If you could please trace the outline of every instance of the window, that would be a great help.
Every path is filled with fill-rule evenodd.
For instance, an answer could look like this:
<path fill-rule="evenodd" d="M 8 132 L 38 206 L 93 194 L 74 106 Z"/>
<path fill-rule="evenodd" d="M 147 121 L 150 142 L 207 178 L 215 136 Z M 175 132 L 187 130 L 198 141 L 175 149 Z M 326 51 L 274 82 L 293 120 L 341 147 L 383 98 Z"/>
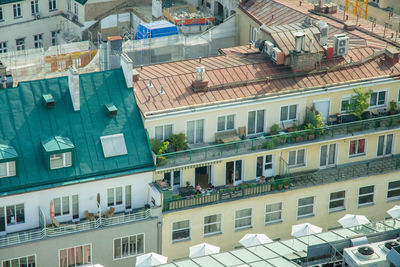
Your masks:
<path fill-rule="evenodd" d="M 16 43 L 17 51 L 24 50 L 25 48 L 25 39 L 23 38 L 19 38 L 21 39 L 16 39 Z"/>
<path fill-rule="evenodd" d="M 233 130 L 235 127 L 235 115 L 228 115 L 226 116 L 222 116 L 218 117 L 217 122 L 217 130 L 218 132 L 223 131 Z"/>
<path fill-rule="evenodd" d="M 205 216 L 204 219 L 204 235 L 210 235 L 219 233 L 223 232 L 221 230 L 221 214 L 217 214 L 215 215 Z"/>
<path fill-rule="evenodd" d="M 137 255 L 144 253 L 144 234 L 139 234 L 137 235 L 127 236 L 125 237 L 114 239 L 114 259 L 124 258 Z"/>
<path fill-rule="evenodd" d="M 298 202 L 298 208 L 297 217 L 299 218 L 311 216 L 314 216 L 314 197 L 312 196 L 313 197 L 308 197 L 299 199 Z"/>
<path fill-rule="evenodd" d="M 49 0 L 49 11 L 53 11 L 57 9 L 56 2 L 56 0 Z"/>
<path fill-rule="evenodd" d="M 58 44 L 57 37 L 57 36 L 59 33 L 59 31 L 52 31 L 51 34 L 52 45 L 54 46 Z"/>
<path fill-rule="evenodd" d="M 77 18 L 78 16 L 78 5 L 75 1 L 74 6 L 74 13 Z"/>
<path fill-rule="evenodd" d="M 325 167 L 335 165 L 336 157 L 336 144 L 332 144 L 328 145 L 322 145 L 320 151 L 320 167 Z"/>
<path fill-rule="evenodd" d="M 109 207 L 111 206 L 122 205 L 123 201 L 122 197 L 123 199 L 122 187 L 118 187 L 114 188 L 109 188 L 107 191 L 107 202 Z"/>
<path fill-rule="evenodd" d="M 354 140 L 350 141 L 350 145 L 349 156 L 354 156 L 365 155 L 365 139 L 361 139 L 357 140 Z"/>
<path fill-rule="evenodd" d="M 387 135 L 383 135 L 378 137 L 378 143 L 377 152 L 377 156 L 390 155 L 392 154 L 393 138 L 393 134 L 389 134 Z"/>
<path fill-rule="evenodd" d="M 42 48 L 43 46 L 43 34 L 38 34 L 33 36 L 34 38 L 34 47 L 37 48 Z"/>
<path fill-rule="evenodd" d="M 170 138 L 173 133 L 173 125 L 171 124 L 167 124 L 169 125 L 157 126 L 155 128 L 155 139 L 162 140 L 162 141 Z"/>
<path fill-rule="evenodd" d="M 342 97 L 341 102 L 341 113 L 346 113 L 350 112 L 350 108 L 349 104 L 350 105 L 352 100 L 352 96 L 345 96 L 347 97 Z"/>
<path fill-rule="evenodd" d="M 62 153 L 52 154 L 50 156 L 50 169 L 55 169 L 72 166 L 72 153 L 70 152 L 64 152 L 66 153 Z"/>
<path fill-rule="evenodd" d="M 0 9 L 0 21 L 3 21 L 4 20 L 3 15 L 3 10 L 1 6 Z"/>
<path fill-rule="evenodd" d="M 127 185 L 126 187 L 125 185 L 125 208 L 127 209 L 131 209 L 132 207 L 132 200 L 131 185 Z"/>
<path fill-rule="evenodd" d="M 21 5 L 19 2 L 18 4 L 14 4 L 13 7 L 13 14 L 14 18 L 20 18 L 22 16 L 21 13 Z"/>
<path fill-rule="evenodd" d="M 235 230 L 237 230 L 252 227 L 252 208 L 246 208 L 248 209 L 244 209 L 235 211 Z"/>
<path fill-rule="evenodd" d="M 400 180 L 396 181 L 390 182 L 388 183 L 387 200 L 393 200 L 400 199 Z"/>
<path fill-rule="evenodd" d="M 79 199 L 78 195 L 72 195 L 72 218 L 75 219 L 79 219 Z"/>
<path fill-rule="evenodd" d="M 168 185 L 175 189 L 179 188 L 181 185 L 181 172 L 179 171 L 174 171 L 172 172 L 168 172 L 164 173 L 164 181 L 168 183 Z"/>
<path fill-rule="evenodd" d="M 289 167 L 296 167 L 305 166 L 305 149 L 300 149 L 298 150 L 290 151 L 289 154 L 289 158 L 288 163 Z"/>
<path fill-rule="evenodd" d="M 226 184 L 233 184 L 242 180 L 242 160 L 237 160 L 235 161 L 227 162 L 226 165 Z"/>
<path fill-rule="evenodd" d="M 273 168 L 273 156 L 271 155 L 264 155 L 266 156 L 261 156 L 257 157 L 256 172 L 256 177 L 265 176 L 269 176 L 273 174 L 272 170 Z"/>
<path fill-rule="evenodd" d="M 369 186 L 361 187 L 359 189 L 358 205 L 360 206 L 372 204 L 374 203 L 374 185 Z"/>
<path fill-rule="evenodd" d="M 265 224 L 280 222 L 282 221 L 282 202 L 278 202 L 280 203 L 268 204 L 266 205 L 265 222 Z"/>
<path fill-rule="evenodd" d="M 7 42 L 3 41 L 5 42 L 0 42 L 0 53 L 7 53 Z"/>
<path fill-rule="evenodd" d="M 297 119 L 297 105 L 291 105 L 287 106 L 282 106 L 281 108 L 280 121 L 284 121 L 295 120 Z"/>
<path fill-rule="evenodd" d="M 259 110 L 257 111 L 250 111 L 248 114 L 248 134 L 253 134 L 260 133 L 264 132 L 264 124 L 265 118 L 264 120 L 265 115 L 265 111 L 263 110 Z"/>
<path fill-rule="evenodd" d="M 55 198 L 53 200 L 55 211 L 55 216 L 61 216 L 68 215 L 70 212 L 70 207 L 69 196 L 63 196 L 65 197 Z"/>
<path fill-rule="evenodd" d="M 16 175 L 16 162 L 14 161 L 10 161 L 6 162 L 0 163 L 0 178 L 7 177 L 17 176 Z"/>
<path fill-rule="evenodd" d="M 70 248 L 62 249 L 59 250 L 59 253 L 60 267 L 69 267 L 82 266 L 86 264 L 90 264 L 92 263 L 91 248 L 91 244 L 86 244 L 88 245 L 83 245 Z"/>
<path fill-rule="evenodd" d="M 36 267 L 36 256 L 34 255 L 29 255 L 31 256 L 27 256 L 11 259 L 3 260 L 1 266 L 4 267 Z"/>
<path fill-rule="evenodd" d="M 339 192 L 330 193 L 329 212 L 337 211 L 346 209 L 345 208 L 345 191 L 337 191 Z"/>
<path fill-rule="evenodd" d="M 258 32 L 257 28 L 256 28 L 251 25 L 250 26 L 250 40 L 248 40 L 252 43 L 255 43 L 257 41 L 258 37 Z"/>
<path fill-rule="evenodd" d="M 67 0 L 67 12 L 70 13 L 72 12 L 71 9 L 72 11 L 71 6 L 71 1 L 73 0 Z"/>
<path fill-rule="evenodd" d="M 204 143 L 204 119 L 199 119 L 201 120 L 196 120 L 188 121 L 187 124 L 187 142 L 190 144 Z"/>
<path fill-rule="evenodd" d="M 111 157 L 124 155 L 128 154 L 124 137 L 125 136 L 121 133 L 122 134 L 116 134 L 112 135 L 102 136 L 100 138 L 103 150 L 104 157 L 107 158 Z"/>
<path fill-rule="evenodd" d="M 386 104 L 386 91 L 374 91 L 376 92 L 372 92 L 370 98 L 370 107 L 372 108 L 381 106 L 385 106 Z"/>
<path fill-rule="evenodd" d="M 13 225 L 23 223 L 25 222 L 24 209 L 24 204 L 19 204 L 15 205 L 11 205 L 6 207 L 6 213 L 7 225 Z"/>
<path fill-rule="evenodd" d="M 34 15 L 38 13 L 39 13 L 39 5 L 38 0 L 31 0 L 31 14 Z"/>
<path fill-rule="evenodd" d="M 189 220 L 185 220 L 185 221 L 174 222 L 173 224 L 172 231 L 172 241 L 178 241 L 190 239 L 190 222 Z"/>

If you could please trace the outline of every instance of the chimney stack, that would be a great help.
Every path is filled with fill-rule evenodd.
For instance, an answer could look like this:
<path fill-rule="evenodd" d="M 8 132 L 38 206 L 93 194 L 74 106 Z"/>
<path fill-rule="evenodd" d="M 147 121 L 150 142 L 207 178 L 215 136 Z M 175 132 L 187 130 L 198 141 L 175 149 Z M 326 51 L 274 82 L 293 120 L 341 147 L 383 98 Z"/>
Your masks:
<path fill-rule="evenodd" d="M 295 47 L 294 51 L 298 53 L 305 50 L 305 34 L 302 32 L 296 32 L 294 33 L 295 41 Z"/>
<path fill-rule="evenodd" d="M 74 68 L 73 67 L 69 67 L 68 70 L 68 81 L 69 89 L 73 106 L 74 111 L 80 111 L 80 90 L 79 79 L 79 75 L 78 71 Z"/>
<path fill-rule="evenodd" d="M 133 61 L 124 53 L 123 53 L 120 58 L 120 64 L 122 68 L 124 75 L 127 87 L 128 88 L 132 88 L 133 86 Z"/>

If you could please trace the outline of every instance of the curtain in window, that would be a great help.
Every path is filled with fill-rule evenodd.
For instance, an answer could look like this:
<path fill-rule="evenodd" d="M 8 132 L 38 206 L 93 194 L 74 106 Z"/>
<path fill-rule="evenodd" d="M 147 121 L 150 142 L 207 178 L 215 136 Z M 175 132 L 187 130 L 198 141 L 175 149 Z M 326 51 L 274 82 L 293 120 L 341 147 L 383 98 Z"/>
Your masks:
<path fill-rule="evenodd" d="M 71 166 L 72 164 L 72 152 L 66 152 L 65 154 L 64 152 L 65 160 L 65 166 Z"/>
<path fill-rule="evenodd" d="M 36 267 L 36 265 L 35 256 L 29 256 L 28 259 L 28 267 Z"/>
<path fill-rule="evenodd" d="M 25 222 L 24 211 L 24 204 L 18 204 L 20 205 L 16 205 L 16 220 L 18 223 L 22 223 Z"/>
<path fill-rule="evenodd" d="M 188 121 L 187 124 L 187 140 L 189 144 L 194 144 L 194 134 L 195 128 L 194 130 L 195 124 L 195 122 L 193 121 Z"/>
<path fill-rule="evenodd" d="M 4 163 L 0 163 L 0 177 L 4 177 L 8 176 L 7 168 L 7 164 L 9 163 L 5 162 Z"/>
<path fill-rule="evenodd" d="M 224 131 L 225 129 L 225 116 L 220 116 L 222 117 L 218 117 L 218 122 L 217 131 Z"/>
<path fill-rule="evenodd" d="M 79 206 L 78 195 L 73 195 L 72 198 L 72 211 L 73 219 L 78 219 L 79 217 Z"/>
<path fill-rule="evenodd" d="M 125 195 L 126 195 L 125 197 L 126 209 L 130 209 L 131 207 L 131 201 L 132 203 L 131 196 L 132 196 L 131 193 L 131 185 L 127 185 L 125 188 Z"/>
<path fill-rule="evenodd" d="M 328 164 L 331 165 L 335 163 L 335 158 L 336 148 L 336 144 L 330 144 L 329 149 L 329 151 Z"/>
<path fill-rule="evenodd" d="M 357 141 L 351 141 L 350 144 L 350 149 L 349 154 L 351 155 L 355 154 L 356 142 Z"/>
<path fill-rule="evenodd" d="M 90 264 L 92 263 L 91 258 L 91 246 L 89 245 L 85 245 L 84 248 L 84 264 Z"/>
<path fill-rule="evenodd" d="M 297 152 L 297 164 L 304 164 L 305 161 L 304 156 L 305 150 L 303 149 L 299 150 Z"/>
<path fill-rule="evenodd" d="M 233 184 L 233 175 L 234 167 L 234 163 L 233 161 L 231 162 L 227 162 L 226 165 L 226 184 Z"/>
<path fill-rule="evenodd" d="M 282 121 L 284 121 L 288 119 L 288 106 L 283 106 L 282 108 L 281 106 L 281 110 L 280 119 Z"/>
<path fill-rule="evenodd" d="M 364 153 L 365 151 L 364 152 L 365 148 L 365 139 L 361 139 L 359 140 L 358 141 L 358 149 L 357 153 Z"/>
<path fill-rule="evenodd" d="M 289 155 L 288 165 L 295 165 L 296 163 L 296 151 L 291 151 L 290 150 Z"/>
<path fill-rule="evenodd" d="M 69 212 L 69 197 L 67 196 L 65 197 L 63 197 L 62 200 L 62 204 L 63 214 L 68 214 Z"/>
<path fill-rule="evenodd" d="M 204 120 L 197 120 L 196 123 L 196 143 L 203 143 L 204 127 Z"/>
<path fill-rule="evenodd" d="M 75 248 L 69 248 L 68 251 L 68 267 L 76 266 L 75 265 Z"/>
<path fill-rule="evenodd" d="M 297 105 L 292 105 L 291 107 L 290 105 L 289 114 L 289 119 L 292 120 L 296 119 L 296 115 Z"/>
<path fill-rule="evenodd" d="M 320 158 L 320 166 L 326 166 L 327 158 L 327 145 L 323 145 L 322 147 L 321 145 Z"/>
<path fill-rule="evenodd" d="M 8 161 L 9 168 L 8 173 L 9 171 L 8 176 L 16 176 L 16 165 L 15 161 L 10 161 L 9 163 Z M 1 173 L 1 166 L 0 169 L 0 177 L 2 176 Z"/>
<path fill-rule="evenodd" d="M 240 181 L 242 178 L 242 162 L 241 160 L 237 160 L 235 163 L 235 181 Z"/>
<path fill-rule="evenodd" d="M 136 253 L 136 236 L 131 236 L 129 239 L 129 254 L 131 255 L 135 255 Z"/>
<path fill-rule="evenodd" d="M 234 120 L 235 116 L 234 115 L 231 115 L 227 116 L 227 130 L 235 129 L 234 128 Z"/>
<path fill-rule="evenodd" d="M 81 246 L 77 247 L 76 248 L 76 265 L 82 265 L 84 264 L 83 257 L 83 247 Z"/>
<path fill-rule="evenodd" d="M 259 177 L 263 175 L 263 157 L 261 156 L 259 157 L 257 157 L 256 170 L 256 177 Z"/>
<path fill-rule="evenodd" d="M 115 239 L 114 242 L 114 258 L 120 258 L 121 256 L 121 239 Z"/>
<path fill-rule="evenodd" d="M 168 124 L 170 125 L 165 125 L 164 128 L 164 139 L 169 139 L 171 137 L 172 133 L 172 128 L 173 128 L 172 124 Z"/>
<path fill-rule="evenodd" d="M 252 111 L 248 113 L 248 134 L 254 134 L 255 132 L 255 113 L 256 115 L 255 111 Z"/>
<path fill-rule="evenodd" d="M 385 154 L 391 154 L 392 152 L 392 146 L 393 138 L 393 134 L 388 134 L 390 135 L 387 135 L 386 145 L 386 149 Z"/>
<path fill-rule="evenodd" d="M 370 106 L 375 106 L 377 103 L 377 93 L 371 93 L 370 100 Z"/>
<path fill-rule="evenodd" d="M 5 214 L 4 207 L 0 207 L 0 232 L 4 232 L 5 230 Z"/>
<path fill-rule="evenodd" d="M 60 260 L 60 267 L 68 267 L 67 264 L 67 250 L 65 249 L 61 250 L 60 250 L 59 254 Z"/>
<path fill-rule="evenodd" d="M 264 130 L 264 110 L 258 110 L 257 113 L 257 133 L 263 132 Z"/>
<path fill-rule="evenodd" d="M 54 198 L 53 200 L 55 211 L 55 216 L 60 216 L 61 214 L 61 199 L 59 198 Z"/>
<path fill-rule="evenodd" d="M 137 236 L 137 253 L 139 254 L 144 253 L 144 235 L 142 234 L 138 235 Z M 188 226 L 189 228 L 189 225 Z"/>
<path fill-rule="evenodd" d="M 159 126 L 155 127 L 155 139 L 162 140 L 163 140 L 163 126 Z"/>
<path fill-rule="evenodd" d="M 114 204 L 114 188 L 109 188 L 107 191 L 107 198 L 108 200 L 107 199 L 108 206 L 113 206 Z"/>
<path fill-rule="evenodd" d="M 378 141 L 378 149 L 377 154 L 378 156 L 383 155 L 384 145 L 384 141 L 385 137 L 383 136 L 379 136 Z"/>
<path fill-rule="evenodd" d="M 174 177 L 173 185 L 176 186 L 176 185 L 180 185 L 180 171 L 174 171 L 173 175 Z"/>
<path fill-rule="evenodd" d="M 128 237 L 124 237 L 126 238 L 122 238 L 122 256 L 128 256 L 129 254 L 129 241 Z"/>
<path fill-rule="evenodd" d="M 121 205 L 123 201 L 122 198 L 123 198 L 122 187 L 117 187 L 116 190 L 116 205 Z"/>
<path fill-rule="evenodd" d="M 15 210 L 15 206 L 8 206 L 6 207 L 7 221 L 7 225 L 11 224 L 15 224 L 16 223 Z"/>

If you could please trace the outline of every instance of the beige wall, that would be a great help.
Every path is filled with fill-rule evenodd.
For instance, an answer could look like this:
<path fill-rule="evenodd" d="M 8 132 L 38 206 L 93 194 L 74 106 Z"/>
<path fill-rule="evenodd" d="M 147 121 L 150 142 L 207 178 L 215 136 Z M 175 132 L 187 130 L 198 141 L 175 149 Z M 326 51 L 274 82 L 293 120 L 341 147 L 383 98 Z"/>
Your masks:
<path fill-rule="evenodd" d="M 257 29 L 259 30 L 260 26 L 260 25 L 253 20 L 248 17 L 247 14 L 246 14 L 238 8 L 237 11 L 238 16 L 239 14 L 239 24 L 237 25 L 240 25 L 239 30 L 239 35 L 240 33 L 239 40 L 240 40 L 239 43 L 241 45 L 248 45 L 250 40 L 250 26 L 252 26 Z"/>
<path fill-rule="evenodd" d="M 398 171 L 390 174 L 365 177 L 357 179 L 312 187 L 278 192 L 258 197 L 246 198 L 234 201 L 178 211 L 163 213 L 162 240 L 162 254 L 169 257 L 169 260 L 188 256 L 190 246 L 205 242 L 215 245 L 220 246 L 222 250 L 229 250 L 239 245 L 238 241 L 247 233 L 263 233 L 273 239 L 277 238 L 286 239 L 290 238 L 291 225 L 308 222 L 320 226 L 325 231 L 329 228 L 341 226 L 336 221 L 346 214 L 364 214 L 372 221 L 383 219 L 388 216 L 385 212 L 400 201 L 387 201 L 386 197 L 388 181 L 400 180 Z M 207 237 L 203 237 L 203 224 L 204 216 L 222 213 L 222 234 Z M 253 227 L 242 230 L 234 231 L 234 211 L 245 208 L 253 208 Z M 191 229 L 191 239 L 172 243 L 172 223 L 190 219 Z M 265 225 L 265 204 L 283 202 L 283 222 Z M 301 219 L 297 219 L 297 211 L 298 199 L 315 195 L 314 216 Z M 375 204 L 358 208 L 358 191 L 361 186 L 375 185 Z M 346 190 L 345 210 L 330 213 L 328 209 L 330 193 Z"/>

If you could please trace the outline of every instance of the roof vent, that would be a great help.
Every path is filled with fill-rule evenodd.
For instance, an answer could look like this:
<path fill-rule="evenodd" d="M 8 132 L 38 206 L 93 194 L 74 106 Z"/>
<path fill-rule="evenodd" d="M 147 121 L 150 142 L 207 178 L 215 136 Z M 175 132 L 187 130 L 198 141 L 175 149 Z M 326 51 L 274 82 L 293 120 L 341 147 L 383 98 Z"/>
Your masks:
<path fill-rule="evenodd" d="M 398 242 L 394 241 L 388 241 L 384 243 L 384 250 L 387 252 L 389 252 L 392 248 L 400 245 Z"/>
<path fill-rule="evenodd" d="M 295 52 L 300 53 L 300 52 L 305 50 L 305 33 L 301 32 L 296 32 L 294 33 L 295 41 Z"/>
<path fill-rule="evenodd" d="M 42 96 L 42 102 L 44 106 L 48 109 L 49 109 L 53 108 L 55 103 L 54 100 L 53 96 L 50 94 L 45 94 L 43 95 Z"/>
<path fill-rule="evenodd" d="M 369 259 L 373 257 L 374 251 L 372 247 L 368 246 L 361 246 L 363 247 L 359 247 L 357 250 L 358 253 L 357 253 L 359 257 L 365 259 Z"/>
<path fill-rule="evenodd" d="M 303 22 L 303 26 L 307 28 L 309 28 L 311 26 L 312 22 L 310 17 L 306 17 Z"/>
<path fill-rule="evenodd" d="M 104 107 L 106 113 L 108 117 L 114 117 L 116 116 L 118 111 L 117 107 L 113 104 L 109 103 L 111 104 L 105 104 Z"/>
<path fill-rule="evenodd" d="M 199 67 L 196 67 L 196 80 L 193 81 L 192 84 L 193 89 L 196 91 L 206 90 L 208 87 L 208 80 L 205 79 L 205 67 L 203 66 Z"/>

